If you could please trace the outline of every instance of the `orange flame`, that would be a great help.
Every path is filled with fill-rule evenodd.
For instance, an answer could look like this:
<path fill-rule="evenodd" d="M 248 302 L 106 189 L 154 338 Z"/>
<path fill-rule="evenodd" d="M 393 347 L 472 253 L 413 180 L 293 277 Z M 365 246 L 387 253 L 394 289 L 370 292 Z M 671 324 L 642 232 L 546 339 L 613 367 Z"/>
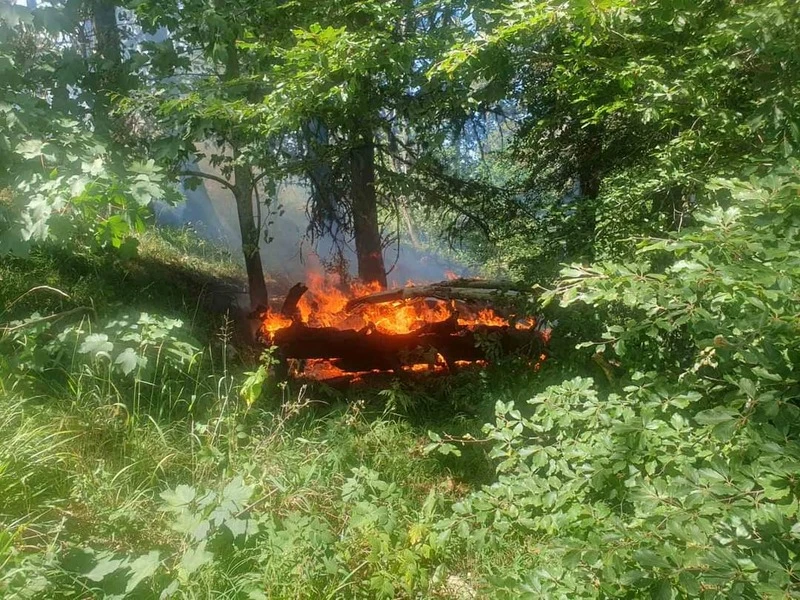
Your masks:
<path fill-rule="evenodd" d="M 388 303 L 363 305 L 349 314 L 345 309 L 348 300 L 381 291 L 377 283 L 367 284 L 357 282 L 346 284 L 337 274 L 310 273 L 307 277 L 308 290 L 299 301 L 298 306 L 301 321 L 311 327 L 332 327 L 340 329 L 358 329 L 371 325 L 383 333 L 396 334 L 410 333 L 424 325 L 443 321 L 457 314 L 459 326 L 472 327 L 480 325 L 497 326 L 508 326 L 510 322 L 490 309 L 483 309 L 473 312 L 465 309 L 457 310 L 451 302 L 435 299 L 412 299 Z M 269 312 L 264 320 L 263 331 L 268 335 L 291 325 L 292 320 L 274 312 Z M 531 326 L 522 324 L 526 328 Z"/>
<path fill-rule="evenodd" d="M 338 329 L 361 329 L 368 326 L 386 334 L 403 334 L 412 332 L 427 324 L 436 323 L 455 317 L 459 326 L 469 328 L 480 326 L 510 327 L 509 320 L 489 308 L 475 309 L 465 304 L 431 298 L 418 298 L 378 304 L 362 304 L 351 312 L 344 310 L 349 300 L 381 291 L 377 283 L 373 284 L 346 282 L 337 274 L 312 273 L 306 275 L 307 291 L 298 302 L 297 309 L 300 321 L 310 327 L 332 327 Z M 313 359 L 304 362 L 303 375 L 316 379 L 330 379 L 340 376 L 362 376 L 364 373 L 351 373 L 341 370 L 329 361 Z M 292 325 L 293 320 L 271 310 L 264 317 L 262 331 L 269 340 L 278 331 Z M 406 365 L 404 369 L 415 372 L 439 372 L 446 369 L 445 362 L 438 357 L 432 364 Z M 530 318 L 514 322 L 513 326 L 519 329 L 531 329 L 536 327 L 535 319 Z"/>

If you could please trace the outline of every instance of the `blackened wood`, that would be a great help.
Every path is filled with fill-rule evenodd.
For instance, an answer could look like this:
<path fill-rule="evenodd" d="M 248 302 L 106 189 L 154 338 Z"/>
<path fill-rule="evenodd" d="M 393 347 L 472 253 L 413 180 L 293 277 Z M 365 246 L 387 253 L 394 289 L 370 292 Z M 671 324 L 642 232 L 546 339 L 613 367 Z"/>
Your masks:
<path fill-rule="evenodd" d="M 280 312 L 284 317 L 294 319 L 298 316 L 297 304 L 308 289 L 303 283 L 297 283 L 289 290 L 284 301 Z"/>
<path fill-rule="evenodd" d="M 442 300 L 455 300 L 490 303 L 503 298 L 519 297 L 523 293 L 517 290 L 487 287 L 482 289 L 476 285 L 463 286 L 453 285 L 449 282 L 441 282 L 436 284 L 417 286 L 411 286 L 394 290 L 388 290 L 360 297 L 349 301 L 344 309 L 349 312 L 365 305 L 380 304 L 418 298 L 436 298 Z M 485 282 L 489 285 L 495 282 Z"/>
<path fill-rule="evenodd" d="M 535 330 L 519 330 L 506 326 L 480 326 L 472 328 L 459 327 L 455 318 L 428 324 L 415 331 L 404 334 L 387 334 L 370 327 L 359 330 L 342 330 L 328 327 L 311 328 L 299 323 L 275 332 L 272 341 L 286 358 L 307 359 L 327 359 L 344 371 L 399 370 L 403 365 L 435 363 L 439 354 L 450 367 L 459 361 L 494 360 L 500 356 L 515 353 L 538 355 L 544 346 L 540 336 Z"/>

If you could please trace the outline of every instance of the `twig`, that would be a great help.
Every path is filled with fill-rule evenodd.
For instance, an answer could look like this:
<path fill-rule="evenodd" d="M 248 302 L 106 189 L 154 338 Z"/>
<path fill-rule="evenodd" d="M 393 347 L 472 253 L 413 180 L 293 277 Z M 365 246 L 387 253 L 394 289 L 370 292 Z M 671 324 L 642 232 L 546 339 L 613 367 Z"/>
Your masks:
<path fill-rule="evenodd" d="M 50 286 L 44 285 L 34 287 L 27 291 L 10 303 L 6 308 L 9 309 L 25 297 L 30 294 L 36 291 L 45 290 L 53 292 L 61 296 L 66 299 L 71 299 L 70 295 L 56 288 Z"/>
<path fill-rule="evenodd" d="M 0 331 L 6 334 L 25 328 L 37 325 L 42 323 L 54 321 L 77 314 L 84 314 L 94 312 L 94 308 L 84 306 L 57 313 L 29 321 L 27 321 L 13 327 L 3 327 Z"/>

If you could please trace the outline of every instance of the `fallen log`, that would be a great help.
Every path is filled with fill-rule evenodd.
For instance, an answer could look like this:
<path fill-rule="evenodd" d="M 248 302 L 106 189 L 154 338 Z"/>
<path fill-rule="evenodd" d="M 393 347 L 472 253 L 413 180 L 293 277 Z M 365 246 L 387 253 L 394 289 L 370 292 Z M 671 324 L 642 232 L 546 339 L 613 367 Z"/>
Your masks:
<path fill-rule="evenodd" d="M 459 327 L 456 318 L 451 319 L 428 324 L 412 332 L 404 334 L 390 334 L 381 332 L 369 326 L 360 330 L 348 329 L 344 330 L 328 327 L 312 328 L 298 322 L 275 333 L 271 340 L 285 359 L 328 359 L 335 366 L 345 371 L 398 370 L 406 365 L 435 363 L 440 355 L 449 367 L 460 361 L 493 360 L 504 354 L 522 353 L 537 357 L 543 347 L 541 337 L 534 330 L 520 330 L 507 326 L 480 326 L 473 328 Z"/>
<path fill-rule="evenodd" d="M 471 278 L 456 278 L 458 279 L 446 280 L 433 285 L 457 288 L 469 288 L 490 289 L 516 291 L 523 293 L 530 293 L 531 289 L 529 285 L 508 280 L 491 280 Z"/>
<path fill-rule="evenodd" d="M 345 306 L 345 310 L 349 312 L 366 305 L 380 304 L 419 298 L 436 298 L 442 300 L 459 300 L 469 302 L 491 302 L 504 298 L 517 298 L 523 296 L 527 290 L 519 289 L 513 289 L 513 284 L 508 282 L 475 280 L 451 280 L 428 285 L 406 287 L 398 289 L 378 292 L 350 300 Z"/>

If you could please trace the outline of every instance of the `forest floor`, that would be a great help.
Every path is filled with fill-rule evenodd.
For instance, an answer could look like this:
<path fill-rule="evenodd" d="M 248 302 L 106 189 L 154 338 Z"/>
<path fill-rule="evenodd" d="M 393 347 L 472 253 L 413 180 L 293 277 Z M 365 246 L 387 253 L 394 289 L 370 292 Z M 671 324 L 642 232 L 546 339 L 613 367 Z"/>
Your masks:
<path fill-rule="evenodd" d="M 241 393 L 260 358 L 238 343 L 235 323 L 225 311 L 238 291 L 239 267 L 223 252 L 181 232 L 148 233 L 140 239 L 139 257 L 125 261 L 99 254 L 77 255 L 55 249 L 38 251 L 32 258 L 0 261 L 2 323 L 12 323 L 0 361 L 0 589 L 2 597 L 80 598 L 95 597 L 278 598 L 394 597 L 483 598 L 482 583 L 525 562 L 525 553 L 513 545 L 484 554 L 450 543 L 452 524 L 441 525 L 451 505 L 493 478 L 494 469 L 481 444 L 466 445 L 460 457 L 426 453 L 430 431 L 479 437 L 482 425 L 492 419 L 496 400 L 529 399 L 537 374 L 513 376 L 503 367 L 403 385 L 389 381 L 385 389 L 363 388 L 342 392 L 318 385 L 271 381 L 251 406 Z M 29 322 L 34 310 L 41 316 L 65 313 L 64 318 L 39 324 Z"/>

